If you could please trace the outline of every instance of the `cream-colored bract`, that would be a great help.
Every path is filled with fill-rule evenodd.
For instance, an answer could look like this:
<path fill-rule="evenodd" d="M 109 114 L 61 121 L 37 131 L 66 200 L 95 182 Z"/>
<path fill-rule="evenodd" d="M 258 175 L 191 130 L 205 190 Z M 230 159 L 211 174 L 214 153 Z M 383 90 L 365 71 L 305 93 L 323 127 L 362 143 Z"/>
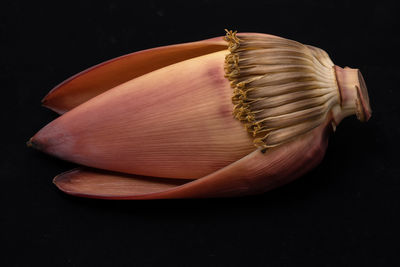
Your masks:
<path fill-rule="evenodd" d="M 237 35 L 236 32 L 228 31 L 225 39 L 229 44 L 230 54 L 226 55 L 225 65 L 226 77 L 230 80 L 233 90 L 234 116 L 244 124 L 247 130 L 254 138 L 254 143 L 263 148 L 267 148 L 277 146 L 289 141 L 307 132 L 322 124 L 330 111 L 336 105 L 340 105 L 340 94 L 335 75 L 332 62 L 323 50 L 305 45 L 294 41 L 274 36 L 262 35 Z"/>

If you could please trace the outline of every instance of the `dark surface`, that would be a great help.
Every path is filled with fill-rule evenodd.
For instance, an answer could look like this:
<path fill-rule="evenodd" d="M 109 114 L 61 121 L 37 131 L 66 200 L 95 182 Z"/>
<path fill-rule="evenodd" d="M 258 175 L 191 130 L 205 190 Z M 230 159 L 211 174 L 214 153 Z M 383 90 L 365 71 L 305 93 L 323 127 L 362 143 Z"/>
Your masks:
<path fill-rule="evenodd" d="M 207 0 L 182 3 L 167 3 L 152 0 L 138 5 L 134 1 L 102 3 L 97 2 L 40 4 L 35 1 L 9 1 L 0 8 L 2 110 L 0 114 L 3 127 L 1 170 L 1 266 L 162 266 L 166 265 L 179 266 L 399 266 L 400 215 L 400 162 L 396 155 L 399 150 L 399 87 L 397 82 L 400 72 L 398 56 L 400 44 L 398 10 L 393 1 L 376 1 L 360 4 L 347 1 L 305 1 L 266 1 L 258 3 L 247 1 L 236 4 L 230 1 L 219 4 Z M 60 192 L 51 182 L 54 176 L 75 166 L 25 147 L 25 142 L 37 131 L 58 115 L 40 106 L 40 100 L 52 87 L 75 73 L 100 62 L 130 52 L 163 45 L 203 39 L 224 34 L 224 28 L 275 34 L 325 49 L 337 65 L 361 68 L 368 87 L 373 111 L 371 120 L 363 125 L 353 117 L 343 121 L 332 138 L 324 160 L 315 170 L 289 185 L 263 195 L 230 199 L 156 201 L 103 201 L 71 197 Z"/>

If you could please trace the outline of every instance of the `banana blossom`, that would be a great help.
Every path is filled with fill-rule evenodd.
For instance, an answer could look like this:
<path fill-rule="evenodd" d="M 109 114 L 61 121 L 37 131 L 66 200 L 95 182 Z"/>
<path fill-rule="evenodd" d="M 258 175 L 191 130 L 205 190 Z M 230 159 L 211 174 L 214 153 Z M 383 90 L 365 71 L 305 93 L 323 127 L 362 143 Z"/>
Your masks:
<path fill-rule="evenodd" d="M 302 175 L 317 165 L 322 159 L 326 150 L 329 135 L 344 118 L 355 113 L 360 121 L 367 121 L 371 115 L 367 89 L 361 74 L 357 69 L 339 67 L 333 64 L 326 52 L 315 47 L 272 35 L 255 33 L 239 33 L 227 31 L 226 36 L 195 42 L 162 47 L 141 51 L 116 58 L 90 68 L 70 78 L 51 90 L 43 100 L 43 105 L 62 115 L 43 128 L 28 141 L 28 145 L 59 158 L 86 166 L 55 176 L 54 182 L 58 188 L 69 194 L 86 197 L 109 199 L 145 199 L 227 197 L 261 193 L 285 184 Z"/>

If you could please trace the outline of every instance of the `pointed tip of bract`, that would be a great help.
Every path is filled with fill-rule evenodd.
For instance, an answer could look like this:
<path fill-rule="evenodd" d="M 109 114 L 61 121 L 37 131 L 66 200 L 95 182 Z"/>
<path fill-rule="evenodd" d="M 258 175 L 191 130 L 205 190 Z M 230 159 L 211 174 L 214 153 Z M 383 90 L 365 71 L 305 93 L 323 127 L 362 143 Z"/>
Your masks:
<path fill-rule="evenodd" d="M 59 118 L 54 121 L 48 124 L 37 132 L 34 136 L 29 139 L 26 143 L 27 146 L 56 157 L 60 158 L 64 158 L 64 151 L 69 149 L 69 145 L 65 141 L 65 133 L 60 129 L 60 125 L 58 122 Z"/>
<path fill-rule="evenodd" d="M 72 188 L 74 186 L 71 177 L 73 177 L 75 173 L 79 172 L 79 170 L 80 169 L 76 168 L 60 174 L 54 177 L 52 181 L 53 183 L 58 189 L 67 194 L 79 196 L 81 195 L 77 193 L 76 190 L 71 190 L 71 186 Z M 82 196 L 85 196 L 83 193 Z"/>
<path fill-rule="evenodd" d="M 47 100 L 49 93 L 50 95 L 51 91 L 47 94 L 45 94 L 47 95 L 43 97 L 41 101 L 42 106 L 46 106 L 47 102 L 48 104 L 48 98 Z"/>
<path fill-rule="evenodd" d="M 65 96 L 60 96 L 62 97 L 56 95 L 54 100 L 54 94 L 53 92 L 61 86 L 57 86 L 54 88 L 48 93 L 46 95 L 41 101 L 41 105 L 44 107 L 49 109 L 61 115 L 65 113 L 69 110 L 73 108 L 76 104 L 72 105 L 74 106 L 69 106 L 68 101 L 65 102 L 64 100 Z M 69 101 L 69 102 L 73 104 L 73 101 Z"/>
<path fill-rule="evenodd" d="M 27 147 L 32 148 L 39 150 L 42 150 L 42 147 L 40 143 L 33 139 L 35 138 L 33 137 L 29 139 L 26 143 Z"/>
<path fill-rule="evenodd" d="M 27 147 L 34 147 L 32 140 L 32 138 L 30 138 L 26 143 Z"/>
<path fill-rule="evenodd" d="M 46 96 L 42 98 L 41 103 L 42 106 L 49 109 L 53 110 L 52 106 L 50 105 L 48 100 L 47 98 L 51 91 L 46 95 Z"/>
<path fill-rule="evenodd" d="M 76 171 L 76 169 L 72 169 L 72 170 L 62 173 L 54 177 L 52 181 L 55 186 L 57 186 L 57 188 L 66 193 L 68 193 L 68 190 L 64 190 L 63 184 L 69 182 L 68 175 L 67 175 L 68 173 Z"/>
<path fill-rule="evenodd" d="M 50 104 L 42 102 L 42 106 L 55 112 L 60 115 L 61 115 L 67 112 L 69 110 L 65 109 L 54 107 Z"/>

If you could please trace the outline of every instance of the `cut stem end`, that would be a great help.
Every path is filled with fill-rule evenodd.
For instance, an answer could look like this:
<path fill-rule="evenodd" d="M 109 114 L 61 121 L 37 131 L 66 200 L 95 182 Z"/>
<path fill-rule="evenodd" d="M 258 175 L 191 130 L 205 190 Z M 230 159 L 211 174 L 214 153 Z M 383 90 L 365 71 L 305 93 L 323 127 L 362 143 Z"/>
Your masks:
<path fill-rule="evenodd" d="M 351 115 L 356 114 L 357 118 L 361 121 L 368 121 L 371 116 L 372 111 L 371 110 L 367 88 L 361 72 L 357 69 L 347 67 L 343 68 L 335 65 L 334 67 L 336 75 L 338 86 L 340 92 L 341 98 L 341 110 L 334 110 L 333 115 L 337 124 L 344 118 Z"/>

